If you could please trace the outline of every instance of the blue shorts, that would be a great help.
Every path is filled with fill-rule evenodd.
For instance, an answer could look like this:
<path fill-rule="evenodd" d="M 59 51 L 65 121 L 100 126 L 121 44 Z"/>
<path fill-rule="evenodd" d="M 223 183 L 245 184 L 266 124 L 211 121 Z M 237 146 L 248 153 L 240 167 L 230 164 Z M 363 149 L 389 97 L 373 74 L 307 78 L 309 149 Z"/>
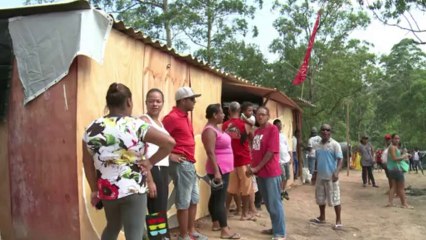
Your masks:
<path fill-rule="evenodd" d="M 169 172 L 172 180 L 173 180 L 174 186 L 176 193 L 175 198 L 175 202 L 176 208 L 184 210 L 189 208 L 190 204 L 198 204 L 199 200 L 199 188 L 198 181 L 194 164 L 187 161 L 181 162 L 183 163 L 170 162 Z"/>

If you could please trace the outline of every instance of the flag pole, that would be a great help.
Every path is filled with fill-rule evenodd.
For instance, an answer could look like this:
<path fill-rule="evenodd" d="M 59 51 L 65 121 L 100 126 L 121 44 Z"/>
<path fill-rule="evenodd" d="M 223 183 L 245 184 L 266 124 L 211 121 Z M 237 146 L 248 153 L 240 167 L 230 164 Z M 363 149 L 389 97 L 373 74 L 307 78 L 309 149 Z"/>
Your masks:
<path fill-rule="evenodd" d="M 349 101 L 347 101 L 346 106 L 346 134 L 347 152 L 346 156 L 347 158 L 347 176 L 349 176 L 350 168 L 350 144 L 349 127 Z"/>

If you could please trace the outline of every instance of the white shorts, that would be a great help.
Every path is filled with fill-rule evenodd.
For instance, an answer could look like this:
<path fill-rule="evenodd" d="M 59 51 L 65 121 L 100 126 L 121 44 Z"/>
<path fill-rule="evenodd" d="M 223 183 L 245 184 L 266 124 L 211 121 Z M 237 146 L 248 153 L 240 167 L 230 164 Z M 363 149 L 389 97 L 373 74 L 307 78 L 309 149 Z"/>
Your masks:
<path fill-rule="evenodd" d="M 333 180 L 317 180 L 316 183 L 315 195 L 316 199 L 316 203 L 319 205 L 324 205 L 328 204 L 330 206 L 337 206 L 341 204 L 340 196 L 340 192 L 339 181 L 333 182 L 331 181 Z"/>

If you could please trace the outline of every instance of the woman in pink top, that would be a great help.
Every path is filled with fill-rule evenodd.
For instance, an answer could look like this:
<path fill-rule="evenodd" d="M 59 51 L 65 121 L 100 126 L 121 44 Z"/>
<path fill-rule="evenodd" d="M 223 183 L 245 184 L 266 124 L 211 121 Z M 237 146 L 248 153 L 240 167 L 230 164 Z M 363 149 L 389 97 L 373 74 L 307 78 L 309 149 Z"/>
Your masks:
<path fill-rule="evenodd" d="M 240 235 L 237 233 L 231 233 L 230 229 L 227 224 L 227 214 L 225 206 L 226 192 L 228 184 L 229 174 L 234 169 L 233 155 L 230 136 L 219 128 L 217 125 L 223 123 L 224 115 L 220 104 L 210 104 L 206 110 L 206 117 L 208 121 L 202 132 L 202 140 L 208 159 L 206 166 L 206 170 L 211 180 L 211 194 L 208 205 L 213 224 L 213 230 L 221 231 L 221 238 L 230 239 L 239 239 Z"/>

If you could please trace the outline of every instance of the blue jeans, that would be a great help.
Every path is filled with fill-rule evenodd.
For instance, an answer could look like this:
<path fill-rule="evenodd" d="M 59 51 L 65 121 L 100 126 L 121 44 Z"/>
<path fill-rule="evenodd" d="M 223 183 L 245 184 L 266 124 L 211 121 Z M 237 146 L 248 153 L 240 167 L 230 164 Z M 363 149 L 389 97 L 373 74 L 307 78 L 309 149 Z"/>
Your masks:
<path fill-rule="evenodd" d="M 308 157 L 308 168 L 310 172 L 310 174 L 314 174 L 313 173 L 315 169 L 315 165 L 316 159 L 315 157 Z"/>
<path fill-rule="evenodd" d="M 298 177 L 299 173 L 299 162 L 297 158 L 297 152 L 293 152 L 293 159 L 294 175 L 295 180 Z"/>
<path fill-rule="evenodd" d="M 270 215 L 272 226 L 272 230 L 274 237 L 285 237 L 286 235 L 285 217 L 283 204 L 281 200 L 281 186 L 280 188 L 281 180 L 281 176 L 276 176 L 278 177 L 274 177 L 268 178 L 258 177 L 259 189 L 264 200 L 267 209 Z"/>

